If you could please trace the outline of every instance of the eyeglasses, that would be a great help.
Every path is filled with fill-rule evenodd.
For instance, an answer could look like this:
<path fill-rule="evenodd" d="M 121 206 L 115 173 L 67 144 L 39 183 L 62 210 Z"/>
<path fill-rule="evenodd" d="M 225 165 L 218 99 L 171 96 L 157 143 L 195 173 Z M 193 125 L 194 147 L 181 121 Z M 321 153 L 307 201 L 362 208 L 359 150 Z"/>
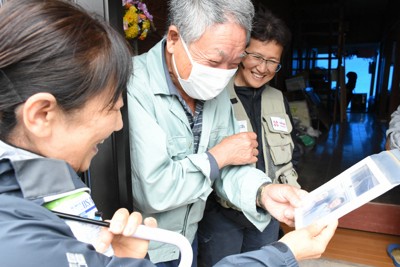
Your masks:
<path fill-rule="evenodd" d="M 250 53 L 246 51 L 245 50 L 245 55 L 250 57 L 249 59 L 258 65 L 265 63 L 268 69 L 272 71 L 277 72 L 281 69 L 281 65 L 280 63 L 273 60 L 263 58 L 263 57 L 259 55 L 254 53 Z"/>

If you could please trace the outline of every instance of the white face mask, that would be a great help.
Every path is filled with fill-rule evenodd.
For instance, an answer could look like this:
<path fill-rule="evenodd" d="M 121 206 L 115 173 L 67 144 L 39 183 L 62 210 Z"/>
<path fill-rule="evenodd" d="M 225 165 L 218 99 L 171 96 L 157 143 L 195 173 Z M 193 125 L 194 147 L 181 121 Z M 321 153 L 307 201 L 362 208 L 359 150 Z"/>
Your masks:
<path fill-rule="evenodd" d="M 192 69 L 190 74 L 187 80 L 183 80 L 180 76 L 175 63 L 174 55 L 172 55 L 172 59 L 173 65 L 178 76 L 178 80 L 182 87 L 185 92 L 191 97 L 195 99 L 202 100 L 209 100 L 219 95 L 226 86 L 237 70 L 237 68 L 229 70 L 209 67 L 198 63 L 193 60 L 183 39 L 181 38 L 182 43 L 192 65 Z"/>

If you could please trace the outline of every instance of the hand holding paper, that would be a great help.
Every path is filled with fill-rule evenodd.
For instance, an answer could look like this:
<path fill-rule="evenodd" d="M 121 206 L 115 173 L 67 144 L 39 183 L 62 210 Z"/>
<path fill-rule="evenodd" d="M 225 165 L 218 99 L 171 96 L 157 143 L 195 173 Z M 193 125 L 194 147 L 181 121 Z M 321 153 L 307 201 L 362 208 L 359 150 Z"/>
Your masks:
<path fill-rule="evenodd" d="M 286 184 L 268 184 L 262 191 L 262 195 L 261 200 L 264 206 L 271 215 L 279 221 L 284 223 L 290 226 L 294 226 L 294 208 L 299 207 L 301 197 L 307 193 L 303 190 L 297 188 Z"/>
<path fill-rule="evenodd" d="M 318 223 L 313 224 L 301 229 L 287 233 L 286 235 L 282 237 L 280 241 L 286 244 L 291 250 L 295 257 L 298 261 L 302 260 L 315 258 L 319 258 L 325 250 L 328 243 L 331 239 L 334 234 L 338 224 L 338 220 L 334 220 L 334 221 L 327 225 L 323 225 Z"/>
<path fill-rule="evenodd" d="M 372 155 L 362 160 L 321 186 L 314 190 L 302 200 L 303 205 L 295 210 L 295 221 L 296 229 L 305 227 L 318 220 L 326 223 L 339 218 L 386 192 L 400 183 L 400 150 L 381 151 L 381 153 Z"/>

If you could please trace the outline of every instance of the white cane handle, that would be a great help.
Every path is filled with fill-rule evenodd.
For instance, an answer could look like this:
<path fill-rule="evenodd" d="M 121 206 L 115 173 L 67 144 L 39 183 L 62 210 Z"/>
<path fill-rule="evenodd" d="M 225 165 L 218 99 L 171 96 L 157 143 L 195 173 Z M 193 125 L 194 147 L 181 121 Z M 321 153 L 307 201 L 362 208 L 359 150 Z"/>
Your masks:
<path fill-rule="evenodd" d="M 178 233 L 163 229 L 159 228 L 154 228 L 148 227 L 144 225 L 139 225 L 136 231 L 133 235 L 133 237 L 147 240 L 151 240 L 171 244 L 177 246 L 180 250 L 181 259 L 180 262 L 179 267 L 189 267 L 192 265 L 193 255 L 192 247 L 188 240 L 182 235 Z"/>

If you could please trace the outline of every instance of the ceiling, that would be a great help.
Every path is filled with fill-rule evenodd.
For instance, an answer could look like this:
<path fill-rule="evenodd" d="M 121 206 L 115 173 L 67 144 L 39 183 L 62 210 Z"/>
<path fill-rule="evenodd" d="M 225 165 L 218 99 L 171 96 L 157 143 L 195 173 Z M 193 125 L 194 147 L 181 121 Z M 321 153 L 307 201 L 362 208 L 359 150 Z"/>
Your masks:
<path fill-rule="evenodd" d="M 276 14 L 286 21 L 292 32 L 294 45 L 312 47 L 323 49 L 330 45 L 334 47 L 338 45 L 338 37 L 340 26 L 343 29 L 345 44 L 348 49 L 355 47 L 368 49 L 378 46 L 381 41 L 387 37 L 388 32 L 399 22 L 400 18 L 398 13 L 400 9 L 400 1 L 396 0 L 289 0 L 253 0 L 255 6 L 262 5 L 270 9 Z"/>
<path fill-rule="evenodd" d="M 314 48 L 323 53 L 338 46 L 338 38 L 339 26 L 342 25 L 345 38 L 345 54 L 356 54 L 362 57 L 368 57 L 378 49 L 380 44 L 386 37 L 388 33 L 400 20 L 399 12 L 400 8 L 400 0 L 252 0 L 256 7 L 262 5 L 268 8 L 284 20 L 291 29 L 293 37 L 292 44 L 294 48 L 302 47 L 307 48 Z M 154 15 L 154 23 L 157 28 L 157 32 L 149 35 L 145 42 L 140 45 L 139 52 L 145 52 L 162 37 L 165 31 L 167 12 L 167 5 L 165 1 L 153 0 L 146 0 L 147 5 Z"/>

